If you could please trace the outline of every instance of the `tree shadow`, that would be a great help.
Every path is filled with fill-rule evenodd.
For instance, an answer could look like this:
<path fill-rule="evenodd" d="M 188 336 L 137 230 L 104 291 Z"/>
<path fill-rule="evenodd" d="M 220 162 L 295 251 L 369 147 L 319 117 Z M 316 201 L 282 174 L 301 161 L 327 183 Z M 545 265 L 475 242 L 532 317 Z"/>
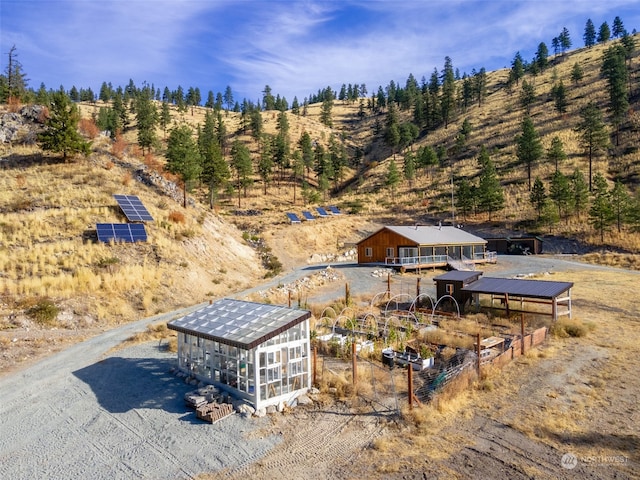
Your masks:
<path fill-rule="evenodd" d="M 640 437 L 636 435 L 610 433 L 593 431 L 578 433 L 554 431 L 546 427 L 542 427 L 539 432 L 545 436 L 565 445 L 577 446 L 594 447 L 600 449 L 617 450 L 621 456 L 625 457 L 637 464 L 640 462 Z"/>
<path fill-rule="evenodd" d="M 54 165 L 68 163 L 70 164 L 75 162 L 73 158 L 67 158 L 66 163 L 62 155 L 51 156 L 45 155 L 40 152 L 30 154 L 21 154 L 13 153 L 5 157 L 0 160 L 0 169 L 23 169 L 27 167 L 49 165 Z"/>

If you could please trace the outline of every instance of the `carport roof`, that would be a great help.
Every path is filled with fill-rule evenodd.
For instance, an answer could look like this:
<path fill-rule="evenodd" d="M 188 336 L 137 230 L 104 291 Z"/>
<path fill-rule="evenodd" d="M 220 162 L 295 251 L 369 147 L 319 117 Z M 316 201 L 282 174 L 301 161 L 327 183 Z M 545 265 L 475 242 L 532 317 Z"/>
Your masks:
<path fill-rule="evenodd" d="M 540 280 L 508 279 L 502 278 L 484 277 L 462 288 L 462 291 L 474 293 L 497 294 L 507 294 L 513 296 L 517 296 L 535 298 L 552 299 L 557 297 L 574 286 L 572 282 L 564 282 Z"/>
<path fill-rule="evenodd" d="M 307 319 L 312 315 L 309 311 L 293 309 L 285 307 L 226 298 L 218 300 L 202 309 L 191 313 L 181 318 L 168 322 L 167 327 L 173 330 L 248 350 L 254 348 Z"/>

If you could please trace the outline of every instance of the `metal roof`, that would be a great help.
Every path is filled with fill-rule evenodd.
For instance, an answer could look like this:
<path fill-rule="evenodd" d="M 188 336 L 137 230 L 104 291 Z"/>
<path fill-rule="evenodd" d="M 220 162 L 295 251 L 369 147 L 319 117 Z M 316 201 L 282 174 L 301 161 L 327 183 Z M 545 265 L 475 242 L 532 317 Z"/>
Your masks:
<path fill-rule="evenodd" d="M 573 287 L 573 282 L 563 282 L 538 280 L 511 279 L 484 277 L 462 288 L 462 291 L 474 293 L 497 294 L 506 294 L 516 296 L 535 298 L 553 299 Z"/>
<path fill-rule="evenodd" d="M 406 238 L 419 245 L 454 245 L 477 244 L 487 244 L 486 240 L 471 234 L 459 228 L 448 226 L 434 226 L 417 225 L 413 226 L 387 226 L 366 238 L 368 238 L 385 229 L 387 229 Z"/>
<path fill-rule="evenodd" d="M 453 270 L 433 278 L 437 281 L 459 281 L 463 282 L 467 281 L 471 279 L 476 279 L 483 274 L 481 271 L 466 271 L 462 270 L 458 271 L 457 270 Z"/>
<path fill-rule="evenodd" d="M 285 307 L 225 298 L 218 300 L 202 309 L 191 313 L 181 318 L 168 322 L 168 328 L 177 331 L 249 350 L 274 337 L 307 319 L 312 315 L 309 311 L 293 309 Z"/>

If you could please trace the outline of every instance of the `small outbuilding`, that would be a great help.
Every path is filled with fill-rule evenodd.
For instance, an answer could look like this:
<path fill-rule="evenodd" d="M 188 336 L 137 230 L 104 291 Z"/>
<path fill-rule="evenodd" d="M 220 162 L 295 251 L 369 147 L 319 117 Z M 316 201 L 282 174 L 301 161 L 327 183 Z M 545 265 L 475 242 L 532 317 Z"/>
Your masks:
<path fill-rule="evenodd" d="M 536 236 L 511 236 L 509 237 L 505 237 L 487 238 L 487 248 L 500 254 L 524 255 L 533 254 L 539 254 L 543 253 L 543 238 Z"/>
<path fill-rule="evenodd" d="M 213 384 L 237 397 L 245 399 L 257 409 L 290 401 L 308 390 L 311 386 L 309 311 L 226 298 L 215 301 L 201 309 L 181 318 L 168 322 L 168 328 L 178 332 L 178 366 L 180 370 L 204 382 Z"/>
<path fill-rule="evenodd" d="M 449 266 L 458 270 L 471 269 L 475 263 L 495 262 L 497 258 L 494 252 L 487 252 L 486 247 L 486 240 L 456 227 L 450 226 L 437 226 L 415 225 L 413 226 L 385 226 L 357 243 L 358 263 L 363 264 L 383 264 L 404 269 L 415 269 L 423 267 L 438 267 Z"/>
<path fill-rule="evenodd" d="M 460 313 L 464 313 L 465 304 L 471 300 L 472 296 L 469 292 L 463 291 L 464 287 L 478 280 L 483 273 L 480 271 L 459 271 L 453 270 L 439 276 L 435 277 L 437 301 L 446 296 L 452 297 L 458 304 L 460 309 Z"/>

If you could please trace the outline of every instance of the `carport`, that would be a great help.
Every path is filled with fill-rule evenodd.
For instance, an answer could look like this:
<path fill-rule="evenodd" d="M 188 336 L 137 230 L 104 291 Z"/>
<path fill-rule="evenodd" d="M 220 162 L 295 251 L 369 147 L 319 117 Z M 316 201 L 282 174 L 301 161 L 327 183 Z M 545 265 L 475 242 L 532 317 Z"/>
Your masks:
<path fill-rule="evenodd" d="M 461 292 L 467 292 L 471 294 L 477 307 L 480 307 L 480 295 L 489 295 L 491 300 L 490 307 L 495 310 L 505 310 L 507 317 L 512 313 L 532 313 L 551 316 L 554 322 L 561 316 L 567 316 L 572 319 L 571 294 L 572 282 L 563 282 L 539 280 L 511 279 L 484 277 L 463 287 Z M 550 312 L 529 310 L 523 309 L 526 303 L 551 306 Z M 519 308 L 513 308 L 514 302 L 519 302 Z M 494 305 L 495 300 L 499 300 L 499 306 Z"/>

